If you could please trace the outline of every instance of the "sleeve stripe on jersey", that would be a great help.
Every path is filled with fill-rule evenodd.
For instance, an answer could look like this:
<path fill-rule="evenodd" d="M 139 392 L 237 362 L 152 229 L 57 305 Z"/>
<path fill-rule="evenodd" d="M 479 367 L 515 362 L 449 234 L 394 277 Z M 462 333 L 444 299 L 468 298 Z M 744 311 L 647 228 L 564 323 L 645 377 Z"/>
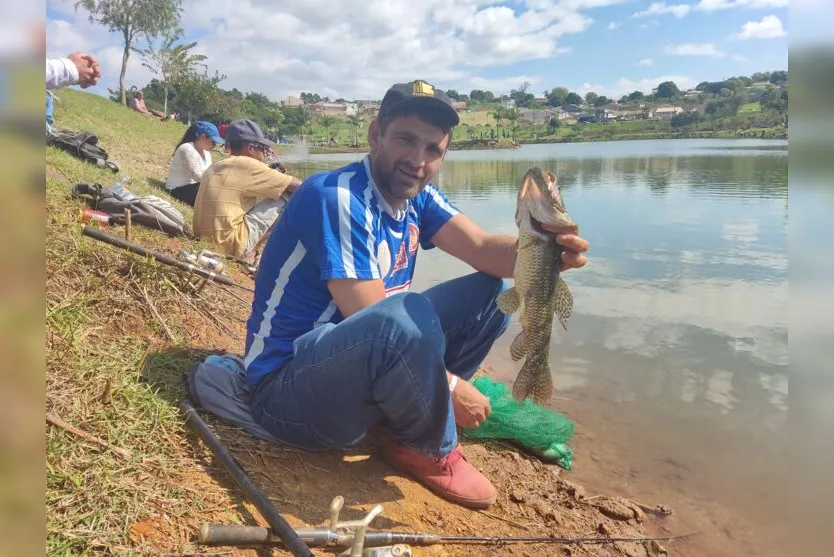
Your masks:
<path fill-rule="evenodd" d="M 354 262 L 354 257 L 352 243 L 351 220 L 351 203 L 350 180 L 354 173 L 341 173 L 338 177 L 337 185 L 339 226 L 339 235 L 340 241 L 342 262 L 345 274 L 347 278 L 357 278 Z"/>
<path fill-rule="evenodd" d="M 433 200 L 439 207 L 448 212 L 450 216 L 455 216 L 460 212 L 450 204 L 441 196 L 436 188 L 433 185 L 429 184 L 426 187 Z"/>
<path fill-rule="evenodd" d="M 373 195 L 373 191 L 369 180 L 366 186 L 364 195 L 365 201 L 365 214 L 366 220 L 365 227 L 368 232 L 367 247 L 369 255 L 369 264 L 373 278 L 381 278 L 378 261 L 377 262 L 373 230 L 373 215 L 371 209 L 371 199 Z"/>
<path fill-rule="evenodd" d="M 291 254 L 282 267 L 275 281 L 275 285 L 261 317 L 261 321 L 257 331 L 253 336 L 253 341 L 244 359 L 245 367 L 249 367 L 253 361 L 261 355 L 264 349 L 264 339 L 268 338 L 271 332 L 272 322 L 283 296 L 291 274 L 300 263 L 307 252 L 300 240 Z"/>

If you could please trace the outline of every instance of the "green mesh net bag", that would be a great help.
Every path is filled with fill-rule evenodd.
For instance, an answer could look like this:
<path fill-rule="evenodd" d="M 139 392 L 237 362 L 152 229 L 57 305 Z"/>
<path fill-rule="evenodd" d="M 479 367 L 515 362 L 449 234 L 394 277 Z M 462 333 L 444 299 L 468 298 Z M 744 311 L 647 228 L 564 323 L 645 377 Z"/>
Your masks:
<path fill-rule="evenodd" d="M 486 376 L 481 376 L 473 380 L 472 384 L 491 401 L 491 413 L 477 429 L 463 429 L 464 434 L 470 438 L 493 439 L 504 440 L 522 447 L 544 460 L 553 461 L 566 470 L 572 469 L 572 451 L 566 444 L 574 432 L 574 422 L 558 412 L 540 406 L 528 399 L 518 402 L 505 384 L 494 381 Z"/>

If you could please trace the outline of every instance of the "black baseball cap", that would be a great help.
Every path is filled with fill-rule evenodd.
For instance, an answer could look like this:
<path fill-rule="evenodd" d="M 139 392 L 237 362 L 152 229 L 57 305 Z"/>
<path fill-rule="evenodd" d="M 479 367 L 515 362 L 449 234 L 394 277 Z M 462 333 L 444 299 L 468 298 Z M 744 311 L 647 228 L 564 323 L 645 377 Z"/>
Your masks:
<path fill-rule="evenodd" d="M 226 142 L 231 143 L 242 142 L 259 144 L 268 147 L 272 147 L 273 143 L 266 138 L 257 124 L 251 120 L 245 119 L 238 119 L 229 123 L 226 132 Z"/>
<path fill-rule="evenodd" d="M 455 126 L 459 124 L 459 116 L 454 107 L 454 101 L 443 91 L 422 80 L 416 80 L 411 82 L 395 84 L 387 91 L 381 103 L 378 113 L 378 118 L 394 115 L 409 107 L 424 106 L 435 109 L 438 113 L 447 118 L 450 126 Z"/>

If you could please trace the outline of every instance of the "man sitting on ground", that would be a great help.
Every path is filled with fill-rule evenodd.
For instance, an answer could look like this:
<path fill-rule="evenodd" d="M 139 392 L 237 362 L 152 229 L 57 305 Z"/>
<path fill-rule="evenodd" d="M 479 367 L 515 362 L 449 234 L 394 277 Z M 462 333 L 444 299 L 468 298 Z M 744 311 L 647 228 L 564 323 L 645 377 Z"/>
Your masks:
<path fill-rule="evenodd" d="M 194 206 L 193 229 L 197 236 L 210 239 L 226 254 L 241 257 L 252 252 L 258 242 L 280 215 L 286 203 L 286 194 L 295 190 L 302 183 L 299 179 L 269 167 L 265 162 L 267 154 L 271 152 L 271 145 L 257 125 L 250 120 L 241 119 L 230 122 L 226 131 L 226 146 L 232 155 L 213 164 L 202 176 Z"/>
<path fill-rule="evenodd" d="M 449 97 L 425 81 L 394 85 L 384 96 L 376 119 L 369 127 L 370 154 L 361 161 L 308 178 L 289 200 L 286 212 L 267 241 L 255 281 L 253 308 L 248 321 L 245 351 L 246 382 L 253 386 L 251 397 L 253 417 L 274 436 L 289 445 L 311 450 L 343 449 L 358 444 L 373 425 L 384 421 L 395 436 L 383 455 L 394 468 L 407 473 L 444 498 L 467 507 L 484 508 L 495 502 L 496 492 L 491 482 L 465 459 L 458 445 L 456 425 L 476 428 L 490 414 L 490 402 L 469 382 L 510 319 L 496 307 L 496 298 L 506 286 L 502 279 L 513 276 L 518 238 L 487 233 L 453 206 L 432 180 L 440 168 L 459 118 Z M 412 280 L 419 245 L 428 250 L 436 246 L 473 267 L 477 272 L 439 284 L 419 294 L 406 292 Z M 552 231 L 566 250 L 562 257 L 565 269 L 585 266 L 588 243 L 571 231 Z"/>

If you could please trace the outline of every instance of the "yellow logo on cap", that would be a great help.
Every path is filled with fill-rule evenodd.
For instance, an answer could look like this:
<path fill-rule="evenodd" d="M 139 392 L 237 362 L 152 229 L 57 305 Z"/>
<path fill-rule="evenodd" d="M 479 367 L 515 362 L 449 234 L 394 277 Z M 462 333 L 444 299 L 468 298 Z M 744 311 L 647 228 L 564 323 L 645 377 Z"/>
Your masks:
<path fill-rule="evenodd" d="M 412 90 L 412 94 L 416 96 L 434 96 L 435 91 L 434 87 L 426 82 L 421 80 L 418 80 L 414 82 Z"/>

